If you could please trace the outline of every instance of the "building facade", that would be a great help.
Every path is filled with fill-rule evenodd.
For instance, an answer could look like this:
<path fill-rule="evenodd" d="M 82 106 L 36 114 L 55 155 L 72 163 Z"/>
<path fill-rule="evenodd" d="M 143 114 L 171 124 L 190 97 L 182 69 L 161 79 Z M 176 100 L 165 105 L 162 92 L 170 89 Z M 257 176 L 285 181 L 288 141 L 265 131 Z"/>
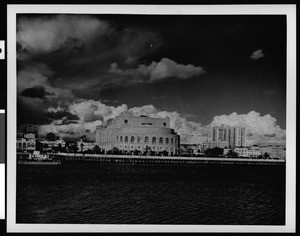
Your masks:
<path fill-rule="evenodd" d="M 266 153 L 269 154 L 270 158 L 277 159 L 285 159 L 286 153 L 286 151 L 284 147 L 282 146 L 270 145 L 266 145 L 268 146 L 262 146 L 261 148 L 261 152 L 262 154 Z"/>
<path fill-rule="evenodd" d="M 170 156 L 178 153 L 179 143 L 180 142 L 179 137 L 170 126 L 170 122 L 169 118 L 153 118 L 144 116 L 136 117 L 127 114 L 123 114 L 113 119 L 111 119 L 96 127 L 96 143 L 101 148 L 107 151 L 116 148 L 128 152 L 137 150 L 143 152 L 150 149 L 156 153 L 165 151 L 169 153 Z"/>
<path fill-rule="evenodd" d="M 96 143 L 95 142 L 91 142 L 83 141 L 81 138 L 81 140 L 77 142 L 77 146 L 78 150 L 84 152 L 84 151 L 93 150 L 95 147 Z"/>
<path fill-rule="evenodd" d="M 36 143 L 35 134 L 29 133 L 24 135 L 24 134 L 19 136 L 17 139 L 17 149 L 29 151 L 34 151 L 36 148 Z"/>
<path fill-rule="evenodd" d="M 212 134 L 212 141 L 226 141 L 229 143 L 229 147 L 233 148 L 236 147 L 241 147 L 245 146 L 246 136 L 246 132 L 245 127 L 237 126 L 233 127 L 227 126 L 222 125 L 224 126 L 217 126 L 213 127 Z"/>

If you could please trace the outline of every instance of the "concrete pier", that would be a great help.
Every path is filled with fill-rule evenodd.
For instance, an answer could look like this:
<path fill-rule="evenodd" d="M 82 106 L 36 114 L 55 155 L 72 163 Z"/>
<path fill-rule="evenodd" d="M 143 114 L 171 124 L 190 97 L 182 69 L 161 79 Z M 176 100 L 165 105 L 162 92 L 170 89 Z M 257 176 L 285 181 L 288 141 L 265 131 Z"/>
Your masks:
<path fill-rule="evenodd" d="M 208 164 L 233 165 L 237 164 L 250 165 L 285 165 L 285 160 L 271 159 L 259 159 L 239 158 L 201 157 L 189 157 L 159 156 L 140 156 L 118 155 L 92 154 L 65 153 L 59 153 L 53 155 L 62 162 L 102 162 L 125 163 L 130 163 L 165 164 Z"/>

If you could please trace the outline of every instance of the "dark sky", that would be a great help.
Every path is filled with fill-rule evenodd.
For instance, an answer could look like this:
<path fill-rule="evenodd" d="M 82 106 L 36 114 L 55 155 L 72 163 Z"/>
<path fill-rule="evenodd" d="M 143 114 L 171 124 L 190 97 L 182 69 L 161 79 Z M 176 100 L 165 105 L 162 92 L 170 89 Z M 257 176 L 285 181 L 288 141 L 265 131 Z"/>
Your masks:
<path fill-rule="evenodd" d="M 122 15 L 18 15 L 18 22 L 18 119 L 18 123 L 31 122 L 46 124 L 66 116 L 76 121 L 68 108 L 71 102 L 88 100 L 101 101 L 104 105 L 117 107 L 125 103 L 129 108 L 138 107 L 150 104 L 159 110 L 172 112 L 176 111 L 189 120 L 203 124 L 209 124 L 216 115 L 236 113 L 246 114 L 253 110 L 263 116 L 268 114 L 276 119 L 279 126 L 285 130 L 286 104 L 286 16 L 260 16 L 256 15 L 242 16 L 237 15 L 231 16 L 194 16 Z M 29 112 L 25 115 L 24 110 L 33 110 L 35 114 Z"/>

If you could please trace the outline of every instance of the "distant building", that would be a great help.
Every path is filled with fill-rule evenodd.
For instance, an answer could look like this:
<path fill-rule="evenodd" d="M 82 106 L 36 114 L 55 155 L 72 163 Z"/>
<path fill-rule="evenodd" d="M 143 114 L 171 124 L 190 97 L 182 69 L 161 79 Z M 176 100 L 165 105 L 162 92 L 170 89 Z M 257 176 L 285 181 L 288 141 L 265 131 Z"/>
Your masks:
<path fill-rule="evenodd" d="M 170 126 L 170 122 L 169 118 L 153 118 L 145 116 L 136 117 L 129 114 L 123 114 L 115 118 L 108 120 L 96 128 L 96 144 L 101 148 L 107 151 L 116 148 L 125 151 L 145 151 L 150 150 L 157 153 L 165 151 L 170 155 L 178 153 L 179 143 L 179 137 Z"/>
<path fill-rule="evenodd" d="M 259 146 L 255 145 L 254 145 L 250 147 L 250 157 L 256 158 L 257 157 L 261 156 L 262 154 L 261 148 Z"/>
<path fill-rule="evenodd" d="M 46 140 L 42 140 L 39 142 L 43 144 L 43 150 L 47 151 L 48 149 L 49 151 L 54 147 L 60 147 L 58 146 L 64 147 L 66 146 L 66 142 L 61 138 L 59 140 L 51 141 Z"/>
<path fill-rule="evenodd" d="M 285 159 L 286 153 L 286 151 L 284 147 L 283 146 L 271 145 L 268 145 L 264 146 L 260 146 L 262 155 L 265 153 L 269 154 L 270 158 L 277 159 Z"/>
<path fill-rule="evenodd" d="M 21 135 L 20 132 L 17 136 L 17 149 L 19 149 L 29 151 L 34 151 L 36 148 L 36 143 L 35 134 L 29 133 L 31 134 L 25 134 Z"/>
<path fill-rule="evenodd" d="M 237 147 L 232 150 L 238 154 L 238 157 L 250 157 L 251 155 L 251 148 L 247 147 Z"/>
<path fill-rule="evenodd" d="M 229 143 L 229 147 L 233 148 L 234 147 L 241 147 L 245 146 L 246 134 L 245 127 L 236 126 L 234 127 L 227 126 L 221 125 L 223 126 L 217 126 L 213 127 L 212 134 L 212 141 L 226 141 Z"/>
<path fill-rule="evenodd" d="M 81 140 L 77 142 L 77 147 L 79 151 L 84 151 L 82 152 L 89 150 L 93 150 L 96 145 L 96 143 L 94 142 L 83 141 L 82 138 Z"/>

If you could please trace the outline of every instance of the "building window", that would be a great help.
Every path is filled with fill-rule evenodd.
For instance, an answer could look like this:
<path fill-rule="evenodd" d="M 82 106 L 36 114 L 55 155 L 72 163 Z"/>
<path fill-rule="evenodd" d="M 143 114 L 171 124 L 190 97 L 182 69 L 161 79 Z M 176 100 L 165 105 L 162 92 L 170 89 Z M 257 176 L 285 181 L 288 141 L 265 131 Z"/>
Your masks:
<path fill-rule="evenodd" d="M 152 140 L 152 144 L 156 144 L 156 137 L 153 137 Z"/>
<path fill-rule="evenodd" d="M 166 144 L 169 144 L 169 138 L 166 138 Z"/>
<path fill-rule="evenodd" d="M 124 123 L 128 123 L 128 120 L 124 120 Z"/>
<path fill-rule="evenodd" d="M 159 144 L 163 144 L 163 138 L 161 136 L 159 139 Z"/>
<path fill-rule="evenodd" d="M 117 135 L 117 143 L 119 141 L 119 137 Z"/>
<path fill-rule="evenodd" d="M 149 141 L 149 137 L 146 136 L 145 139 L 145 143 L 148 143 Z"/>
<path fill-rule="evenodd" d="M 164 121 L 163 126 L 166 126 L 166 123 Z"/>
<path fill-rule="evenodd" d="M 120 142 L 123 142 L 123 138 L 124 137 L 120 136 Z"/>
<path fill-rule="evenodd" d="M 137 143 L 140 143 L 141 141 L 141 137 L 139 135 L 137 138 Z"/>
<path fill-rule="evenodd" d="M 128 141 L 128 136 L 125 136 L 125 143 L 129 142 Z"/>
<path fill-rule="evenodd" d="M 134 143 L 134 136 L 131 136 L 130 142 L 133 143 Z"/>

